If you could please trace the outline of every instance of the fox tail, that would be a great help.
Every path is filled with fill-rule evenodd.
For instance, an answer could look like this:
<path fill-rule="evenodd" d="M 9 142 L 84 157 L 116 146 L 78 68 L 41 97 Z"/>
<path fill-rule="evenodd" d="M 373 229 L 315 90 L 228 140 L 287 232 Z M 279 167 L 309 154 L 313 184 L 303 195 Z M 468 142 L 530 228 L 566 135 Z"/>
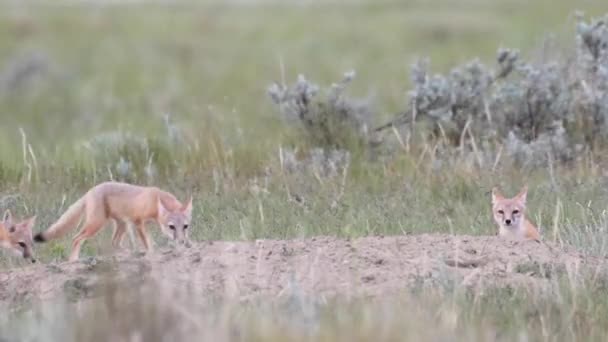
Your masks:
<path fill-rule="evenodd" d="M 85 201 L 84 196 L 70 206 L 64 214 L 52 225 L 46 231 L 38 233 L 34 237 L 34 241 L 41 243 L 57 238 L 63 235 L 71 228 L 77 226 L 84 211 L 85 207 Z"/>

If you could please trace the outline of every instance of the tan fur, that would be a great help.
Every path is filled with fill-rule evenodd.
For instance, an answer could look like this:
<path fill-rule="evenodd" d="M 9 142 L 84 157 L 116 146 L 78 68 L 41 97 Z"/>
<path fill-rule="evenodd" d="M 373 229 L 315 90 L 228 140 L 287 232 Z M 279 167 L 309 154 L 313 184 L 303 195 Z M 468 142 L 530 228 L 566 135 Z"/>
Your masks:
<path fill-rule="evenodd" d="M 127 222 L 133 223 L 138 237 L 147 251 L 151 249 L 151 242 L 145 228 L 145 222 L 150 221 L 156 221 L 164 234 L 180 243 L 187 243 L 189 226 L 192 208 L 192 197 L 184 205 L 173 195 L 154 187 L 145 187 L 115 182 L 106 182 L 98 185 L 89 190 L 85 195 L 69 207 L 67 211 L 50 227 L 44 232 L 37 235 L 35 240 L 41 242 L 60 237 L 78 224 L 79 219 L 84 215 L 84 223 L 79 233 L 73 238 L 69 261 L 78 260 L 81 245 L 85 239 L 94 235 L 109 221 L 114 221 L 114 232 L 112 238 L 112 243 L 115 247 L 119 247 L 127 227 Z"/>
<path fill-rule="evenodd" d="M 8 209 L 0 222 L 0 247 L 10 249 L 24 258 L 28 259 L 32 262 L 36 261 L 33 255 L 33 251 L 32 228 L 35 222 L 35 216 L 17 223 L 13 222 L 11 213 Z"/>
<path fill-rule="evenodd" d="M 540 235 L 536 227 L 529 221 L 525 217 L 527 186 L 524 186 L 518 194 L 512 198 L 505 198 L 496 187 L 492 191 L 492 205 L 493 217 L 499 229 L 499 236 L 508 236 L 516 238 L 532 239 L 540 242 Z"/>

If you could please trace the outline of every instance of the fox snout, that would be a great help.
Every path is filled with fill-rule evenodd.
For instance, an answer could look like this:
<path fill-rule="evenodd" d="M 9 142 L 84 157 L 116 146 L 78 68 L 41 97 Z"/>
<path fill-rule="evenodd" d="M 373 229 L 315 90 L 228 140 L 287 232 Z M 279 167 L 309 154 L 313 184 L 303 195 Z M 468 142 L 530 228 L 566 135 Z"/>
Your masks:
<path fill-rule="evenodd" d="M 517 218 L 514 216 L 510 216 L 512 217 L 504 217 L 502 218 L 502 222 L 505 227 L 511 227 L 517 225 Z"/>
<path fill-rule="evenodd" d="M 32 253 L 31 249 L 30 249 L 26 247 L 24 248 L 22 244 L 20 244 L 16 246 L 5 246 L 8 247 L 12 247 L 11 249 L 13 253 L 15 256 L 19 256 L 26 260 L 30 261 L 32 263 L 36 263 L 36 260 Z"/>
<path fill-rule="evenodd" d="M 30 263 L 36 263 L 36 259 L 35 258 L 32 254 L 29 248 L 26 247 L 23 251 L 22 254 L 23 258 L 32 262 Z"/>
<path fill-rule="evenodd" d="M 24 252 L 23 258 L 24 256 L 24 259 L 32 261 L 30 262 L 32 263 L 36 263 L 36 259 L 30 254 L 26 254 Z"/>
<path fill-rule="evenodd" d="M 520 209 L 511 211 L 507 209 L 499 209 L 495 211 L 494 216 L 495 222 L 500 226 L 507 228 L 518 227 L 521 222 L 520 217 L 521 219 L 521 213 Z"/>
<path fill-rule="evenodd" d="M 189 248 L 191 247 L 191 243 L 187 239 L 183 238 L 185 239 L 175 239 L 178 245 L 183 246 L 187 248 Z"/>

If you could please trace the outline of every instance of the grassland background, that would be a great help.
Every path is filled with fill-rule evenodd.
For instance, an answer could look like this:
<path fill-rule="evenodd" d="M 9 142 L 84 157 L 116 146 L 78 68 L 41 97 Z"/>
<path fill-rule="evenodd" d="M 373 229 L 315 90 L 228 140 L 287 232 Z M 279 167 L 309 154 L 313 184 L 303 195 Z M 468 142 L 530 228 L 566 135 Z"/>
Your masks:
<path fill-rule="evenodd" d="M 377 125 L 404 108 L 409 83 L 407 66 L 418 57 L 429 57 L 433 70 L 442 71 L 477 57 L 491 65 L 499 46 L 519 48 L 525 57 L 533 57 L 549 34 L 566 49 L 573 45 L 575 9 L 595 17 L 607 11 L 604 1 L 433 0 L 428 1 L 333 3 L 315 2 L 305 6 L 274 2 L 247 4 L 209 2 L 174 5 L 116 5 L 37 2 L 4 2 L 0 4 L 0 95 L 0 209 L 10 208 L 19 216 L 37 214 L 37 231 L 45 228 L 87 188 L 103 180 L 113 179 L 158 185 L 183 196 L 192 191 L 195 196 L 194 239 L 228 239 L 281 238 L 322 234 L 350 236 L 431 232 L 494 234 L 489 212 L 489 189 L 501 184 L 510 195 L 524 183 L 530 184 L 529 205 L 531 218 L 541 225 L 546 238 L 573 244 L 595 254 L 606 254 L 606 189 L 602 165 L 592 160 L 575 167 L 534 170 L 523 172 L 506 165 L 493 172 L 456 167 L 432 173 L 432 161 L 405 153 L 382 163 L 352 162 L 345 176 L 323 179 L 310 175 L 283 175 L 278 156 L 282 147 L 309 147 L 284 123 L 266 95 L 266 88 L 272 81 L 293 81 L 299 72 L 325 86 L 339 79 L 343 72 L 354 69 L 358 75 L 348 93 L 360 97 L 371 96 L 378 112 Z M 490 298 L 514 310 L 490 310 L 491 303 L 471 305 L 470 298 L 453 296 L 449 312 L 455 315 L 467 312 L 465 323 L 441 325 L 450 334 L 455 328 L 477 337 L 499 328 L 529 329 L 528 323 L 517 318 L 521 311 L 543 308 L 537 316 L 552 319 L 549 331 L 557 334 L 568 318 L 552 311 L 575 306 L 574 301 L 527 303 L 525 294 L 512 302 L 502 295 Z M 68 238 L 39 247 L 37 254 L 43 262 L 66 258 Z M 98 152 L 91 144 L 101 139 L 104 143 L 123 133 L 130 136 L 136 146 Z M 108 247 L 108 231 L 86 244 L 82 254 L 91 255 Z M 12 79 L 27 61 L 34 61 L 34 73 Z M 590 317 L 600 317 L 591 302 L 576 307 Z M 508 323 L 484 322 L 485 315 L 508 319 Z M 130 165 L 127 173 L 116 175 L 122 158 Z M 144 176 L 143 167 L 151 163 L 155 168 L 154 176 Z M 21 263 L 3 257 L 3 264 L 13 267 Z M 289 201 L 294 192 L 304 199 L 302 203 Z M 582 333 L 586 326 L 582 323 L 573 332 Z M 402 306 L 383 310 L 401 312 Z M 162 118 L 171 113 L 169 126 Z M 478 331 L 471 325 L 482 320 Z M 597 293 L 589 290 L 587 299 Z"/>
<path fill-rule="evenodd" d="M 463 1 L 402 2 L 314 3 L 308 6 L 261 4 L 244 6 L 218 2 L 169 6 L 153 5 L 100 5 L 4 4 L 0 16 L 0 63 L 6 84 L 0 97 L 0 182 L 7 206 L 22 213 L 37 213 L 39 230 L 56 218 L 59 212 L 91 185 L 109 178 L 162 186 L 178 193 L 196 192 L 196 223 L 194 235 L 200 238 L 245 238 L 324 234 L 356 234 L 450 231 L 469 233 L 490 233 L 494 230 L 487 214 L 489 187 L 502 183 L 512 192 L 529 178 L 531 185 L 530 203 L 533 215 L 548 221 L 556 210 L 555 183 L 548 184 L 546 169 L 528 175 L 507 168 L 497 173 L 466 170 L 431 175 L 414 167 L 419 155 L 404 155 L 381 165 L 351 165 L 347 176 L 342 207 L 328 208 L 343 183 L 342 177 L 322 182 L 312 177 L 303 181 L 278 176 L 279 147 L 306 147 L 282 120 L 264 92 L 272 81 L 292 82 L 299 72 L 325 86 L 341 77 L 342 72 L 353 69 L 358 73 L 349 94 L 360 97 L 372 95 L 379 125 L 403 109 L 409 84 L 408 67 L 418 57 L 428 57 L 439 72 L 477 57 L 491 65 L 498 47 L 517 47 L 526 56 L 533 56 L 546 37 L 551 35 L 566 48 L 573 46 L 574 12 L 578 8 L 593 17 L 604 9 L 600 1 L 571 2 L 567 1 Z M 602 188 L 596 186 L 602 178 L 589 179 L 587 170 L 570 170 L 559 185 L 577 190 L 561 192 L 567 210 L 580 217 L 580 205 L 601 211 Z M 156 177 L 144 177 L 141 170 L 130 170 L 121 177 L 115 173 L 122 158 L 133 166 L 155 163 Z M 145 139 L 144 148 L 124 146 L 108 152 L 104 150 L 119 134 L 128 134 L 135 143 Z M 254 177 L 268 185 L 269 194 L 252 195 L 249 185 Z M 305 197 L 307 208 L 288 202 L 285 187 Z M 14 76 L 29 63 L 39 66 L 30 75 Z M 176 132 L 186 143 L 168 144 L 169 134 Z M 24 136 L 33 153 L 23 155 Z M 101 140 L 100 152 L 86 145 Z M 171 128 L 162 118 L 171 113 Z"/>

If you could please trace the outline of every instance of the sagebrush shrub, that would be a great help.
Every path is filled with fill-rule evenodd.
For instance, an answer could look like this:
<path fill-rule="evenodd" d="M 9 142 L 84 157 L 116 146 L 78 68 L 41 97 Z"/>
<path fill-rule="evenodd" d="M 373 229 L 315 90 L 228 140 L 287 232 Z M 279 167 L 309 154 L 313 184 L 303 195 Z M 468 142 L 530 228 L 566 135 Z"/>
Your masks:
<path fill-rule="evenodd" d="M 579 15 L 575 48 L 566 56 L 549 51 L 542 60 L 531 62 L 523 60 L 517 50 L 499 48 L 494 70 L 476 60 L 454 68 L 447 74 L 429 74 L 429 62 L 425 60 L 418 61 L 412 65 L 410 74 L 413 89 L 407 92 L 409 107 L 398 117 L 388 124 L 378 127 L 376 132 L 392 126 L 405 125 L 411 128 L 421 122 L 431 123 L 429 139 L 444 139 L 449 145 L 462 147 L 464 140 L 477 139 L 480 146 L 488 145 L 483 143 L 489 141 L 506 147 L 506 152 L 517 161 L 533 165 L 543 164 L 548 157 L 563 161 L 571 160 L 577 151 L 606 145 L 608 125 L 608 16 L 587 22 Z"/>
<path fill-rule="evenodd" d="M 52 62 L 47 54 L 41 51 L 29 51 L 17 55 L 10 59 L 7 64 L 0 69 L 0 96 L 12 95 L 18 92 L 28 88 L 27 86 L 35 83 L 36 79 L 45 77 L 52 73 L 54 67 Z"/>
<path fill-rule="evenodd" d="M 289 122 L 296 123 L 306 138 L 309 145 L 331 149 L 338 149 L 351 148 L 355 146 L 365 146 L 368 142 L 368 132 L 373 114 L 368 101 L 349 99 L 344 94 L 348 85 L 355 77 L 355 72 L 347 72 L 341 81 L 335 83 L 328 89 L 324 98 L 319 98 L 319 87 L 315 84 L 308 81 L 303 75 L 299 75 L 297 81 L 291 86 L 282 85 L 275 83 L 268 87 L 268 93 L 273 102 L 278 106 L 280 112 Z"/>

